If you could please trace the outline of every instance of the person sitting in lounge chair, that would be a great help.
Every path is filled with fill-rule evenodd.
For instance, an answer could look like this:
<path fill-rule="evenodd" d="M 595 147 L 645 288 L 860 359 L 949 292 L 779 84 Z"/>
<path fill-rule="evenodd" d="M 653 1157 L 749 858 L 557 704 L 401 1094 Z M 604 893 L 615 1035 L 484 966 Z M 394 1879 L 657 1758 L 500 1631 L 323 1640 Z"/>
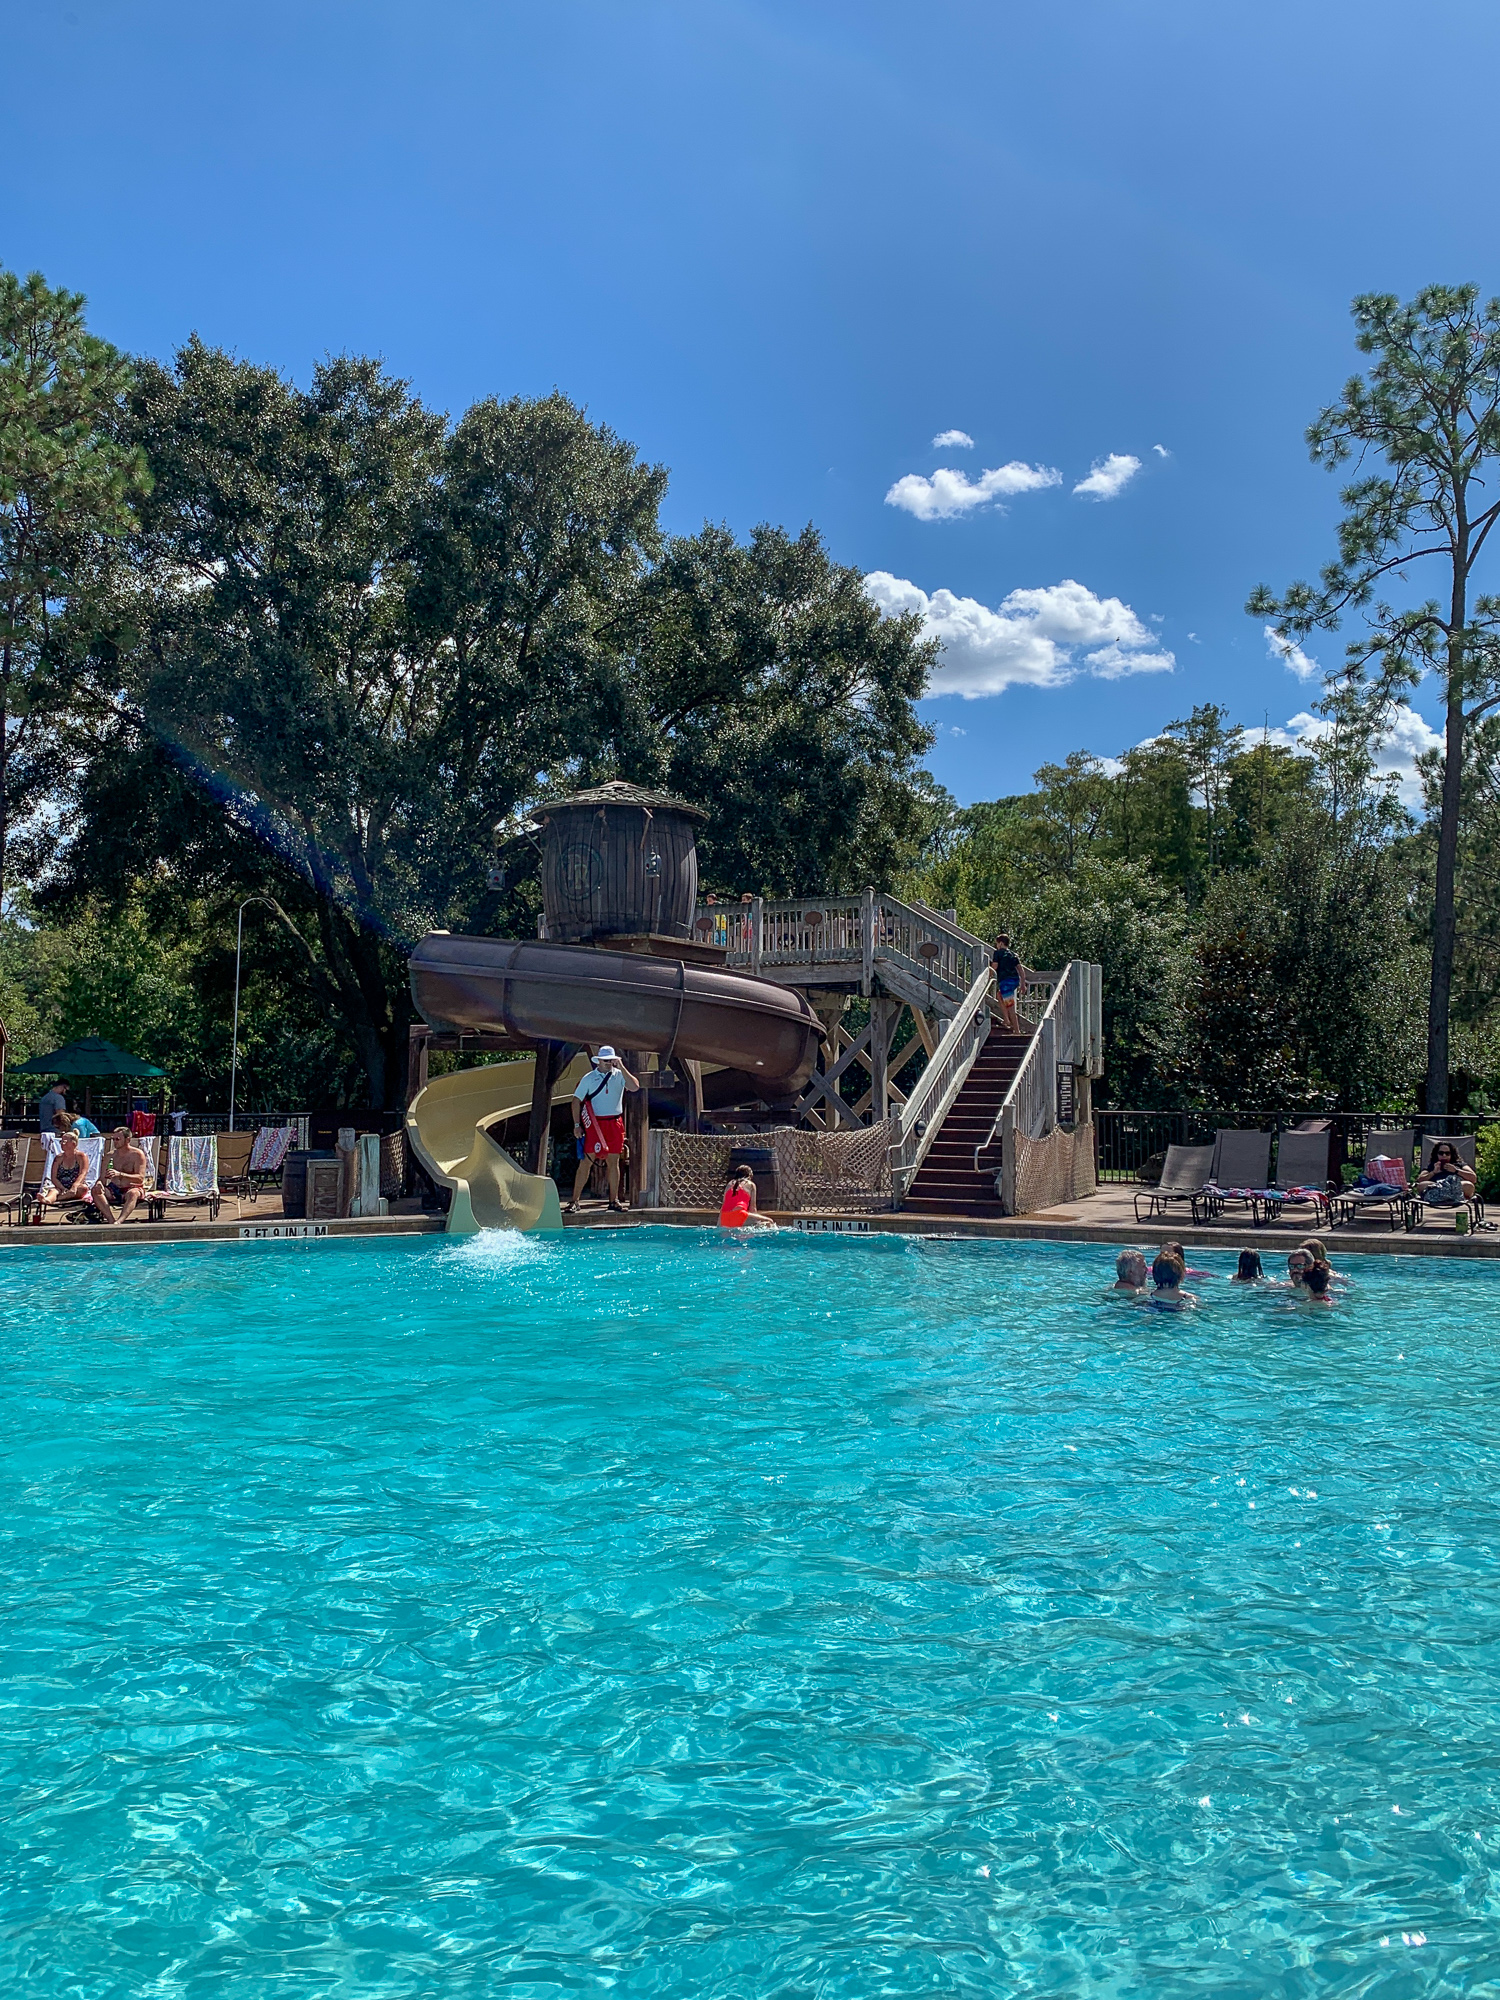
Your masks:
<path fill-rule="evenodd" d="M 91 1197 L 95 1207 L 107 1223 L 114 1224 L 128 1221 L 144 1196 L 148 1164 L 145 1152 L 126 1127 L 115 1128 L 111 1136 L 111 1149 L 105 1160 L 103 1173 L 91 1190 Z M 119 1205 L 120 1213 L 115 1214 L 115 1205 Z"/>
<path fill-rule="evenodd" d="M 1477 1180 L 1474 1170 L 1462 1161 L 1455 1147 L 1448 1141 L 1440 1140 L 1433 1146 L 1430 1158 L 1417 1179 L 1416 1192 L 1419 1198 L 1430 1205 L 1456 1207 L 1473 1198 L 1477 1190 Z M 1457 1181 L 1457 1189 L 1450 1184 Z"/>
<path fill-rule="evenodd" d="M 64 1130 L 59 1148 L 50 1155 L 37 1195 L 32 1220 L 39 1224 L 45 1220 L 44 1211 L 64 1199 L 87 1199 L 90 1190 L 89 1163 L 74 1130 Z"/>

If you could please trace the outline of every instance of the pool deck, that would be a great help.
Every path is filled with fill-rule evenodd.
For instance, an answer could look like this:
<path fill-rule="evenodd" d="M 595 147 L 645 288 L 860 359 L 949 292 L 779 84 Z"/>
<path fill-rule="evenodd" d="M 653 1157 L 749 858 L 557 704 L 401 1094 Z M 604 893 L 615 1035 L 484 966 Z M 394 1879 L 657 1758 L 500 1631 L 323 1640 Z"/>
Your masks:
<path fill-rule="evenodd" d="M 1373 1220 L 1356 1227 L 1319 1232 L 1307 1221 L 1255 1228 L 1247 1214 L 1200 1228 L 1183 1215 L 1137 1223 L 1133 1209 L 1136 1184 L 1106 1184 L 1088 1198 L 1020 1217 L 995 1219 L 902 1213 L 812 1215 L 772 1212 L 768 1218 L 787 1230 L 969 1239 L 1076 1242 L 1153 1248 L 1168 1236 L 1181 1240 L 1185 1247 L 1221 1250 L 1257 1249 L 1265 1259 L 1284 1255 L 1312 1234 L 1322 1233 L 1331 1251 L 1340 1256 L 1364 1254 L 1500 1258 L 1500 1231 L 1460 1236 L 1446 1213 L 1430 1212 L 1422 1228 L 1410 1233 Z M 444 1233 L 445 1218 L 404 1200 L 388 1216 L 309 1223 L 283 1215 L 279 1197 L 270 1194 L 253 1203 L 226 1198 L 218 1221 L 132 1222 L 117 1228 L 94 1224 L 28 1227 L 0 1222 L 0 1247 L 102 1245 L 366 1238 Z M 619 1216 L 600 1203 L 564 1220 L 568 1228 L 709 1227 L 717 1223 L 716 1209 L 650 1209 Z"/>

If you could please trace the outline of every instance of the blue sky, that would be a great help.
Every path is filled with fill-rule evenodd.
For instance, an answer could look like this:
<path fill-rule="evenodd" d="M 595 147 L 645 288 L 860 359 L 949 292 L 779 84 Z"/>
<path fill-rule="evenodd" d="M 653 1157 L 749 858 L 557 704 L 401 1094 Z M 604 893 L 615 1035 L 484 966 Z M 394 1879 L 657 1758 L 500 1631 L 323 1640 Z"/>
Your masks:
<path fill-rule="evenodd" d="M 1207 698 L 1282 729 L 1317 693 L 1276 660 L 1241 607 L 1251 585 L 1309 573 L 1330 553 L 1337 486 L 1307 464 L 1302 429 L 1355 365 L 1347 308 L 1354 292 L 1468 278 L 1500 291 L 1490 120 L 1471 83 L 1495 74 L 1500 14 L 1480 4 L 1134 0 L 1055 7 L 882 0 L 628 0 L 268 0 L 233 10 L 169 0 L 0 0 L 8 137 L 0 201 L 0 260 L 87 292 L 95 328 L 126 347 L 165 355 L 191 331 L 303 378 L 326 351 L 377 351 L 431 403 L 456 412 L 477 396 L 562 389 L 671 470 L 668 526 L 816 522 L 837 557 L 879 577 L 887 601 L 925 605 L 948 643 L 946 681 L 1001 692 L 930 699 L 935 772 L 965 801 L 1023 788 L 1036 764 L 1079 746 L 1114 754 Z M 1141 462 L 1111 499 L 1072 490 L 1109 456 Z M 931 442 L 958 429 L 973 447 Z"/>

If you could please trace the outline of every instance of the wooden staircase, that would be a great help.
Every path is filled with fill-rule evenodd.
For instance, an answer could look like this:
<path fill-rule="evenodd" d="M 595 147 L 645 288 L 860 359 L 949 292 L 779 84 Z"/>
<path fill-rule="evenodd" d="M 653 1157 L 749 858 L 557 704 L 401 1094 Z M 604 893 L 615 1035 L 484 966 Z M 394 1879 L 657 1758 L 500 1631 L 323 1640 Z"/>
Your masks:
<path fill-rule="evenodd" d="M 998 1144 L 987 1156 L 987 1172 L 974 1172 L 974 1151 L 989 1138 L 997 1115 L 1030 1041 L 1029 1035 L 1012 1036 L 993 1029 L 914 1179 L 902 1209 L 923 1214 L 998 1217 L 1003 1212 L 994 1184 L 1000 1161 Z"/>

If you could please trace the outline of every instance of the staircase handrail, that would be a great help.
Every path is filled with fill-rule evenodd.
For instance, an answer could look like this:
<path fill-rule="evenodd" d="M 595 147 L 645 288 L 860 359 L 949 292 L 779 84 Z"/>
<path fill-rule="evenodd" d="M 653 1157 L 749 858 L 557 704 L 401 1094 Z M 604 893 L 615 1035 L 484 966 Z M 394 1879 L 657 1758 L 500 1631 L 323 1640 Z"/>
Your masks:
<path fill-rule="evenodd" d="M 898 1140 L 888 1149 L 893 1199 L 899 1207 L 969 1074 L 990 1030 L 991 973 L 987 959 L 961 1005 L 944 1029 L 919 1080 L 900 1112 Z"/>
<path fill-rule="evenodd" d="M 975 1174 L 983 1173 L 982 1156 L 998 1143 L 1002 1150 L 1002 1177 L 1014 1177 L 1014 1136 L 1019 1130 L 1029 1137 L 1042 1137 L 1056 1125 L 1056 1072 L 1063 1063 L 1096 1072 L 1093 971 L 1088 961 L 1071 960 L 1063 970 L 994 1119 L 988 1136 L 974 1148 L 973 1162 Z M 1014 1213 L 1014 1186 L 1002 1190 L 1002 1203 L 1008 1213 Z"/>

